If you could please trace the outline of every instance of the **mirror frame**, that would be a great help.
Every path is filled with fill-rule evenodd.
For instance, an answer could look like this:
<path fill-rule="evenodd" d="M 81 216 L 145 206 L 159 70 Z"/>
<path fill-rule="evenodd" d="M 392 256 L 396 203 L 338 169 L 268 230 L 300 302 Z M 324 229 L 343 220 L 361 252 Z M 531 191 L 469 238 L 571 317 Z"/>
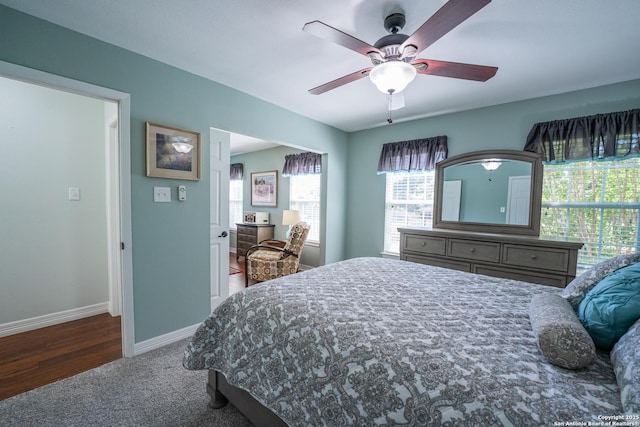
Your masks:
<path fill-rule="evenodd" d="M 445 159 L 436 164 L 435 171 L 435 189 L 433 209 L 433 228 L 492 233 L 497 233 L 527 235 L 533 235 L 538 236 L 540 231 L 541 203 L 543 168 L 540 154 L 525 151 L 507 150 L 484 150 L 461 154 Z M 490 158 L 494 159 L 498 158 L 503 159 L 527 162 L 531 164 L 531 183 L 529 219 L 528 225 L 519 225 L 450 221 L 442 221 L 442 203 L 444 170 L 448 167 L 468 162 L 485 160 Z"/>

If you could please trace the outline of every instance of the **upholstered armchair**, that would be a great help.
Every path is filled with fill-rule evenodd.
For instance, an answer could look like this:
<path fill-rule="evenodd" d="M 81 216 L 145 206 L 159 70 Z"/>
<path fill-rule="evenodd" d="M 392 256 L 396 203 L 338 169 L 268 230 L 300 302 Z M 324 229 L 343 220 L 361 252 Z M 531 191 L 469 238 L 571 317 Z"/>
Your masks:
<path fill-rule="evenodd" d="M 296 273 L 299 266 L 299 257 L 301 253 L 309 231 L 310 225 L 304 222 L 300 222 L 292 226 L 292 227 L 287 241 L 275 240 L 266 240 L 248 249 L 245 258 L 245 286 L 248 286 L 249 279 L 260 282 Z"/>

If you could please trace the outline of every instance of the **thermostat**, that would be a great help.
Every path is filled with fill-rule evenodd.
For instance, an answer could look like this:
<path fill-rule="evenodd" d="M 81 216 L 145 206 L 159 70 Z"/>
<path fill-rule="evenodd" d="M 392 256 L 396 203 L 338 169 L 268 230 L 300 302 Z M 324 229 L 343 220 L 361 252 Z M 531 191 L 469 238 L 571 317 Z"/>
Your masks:
<path fill-rule="evenodd" d="M 185 201 L 186 199 L 186 187 L 185 185 L 182 185 L 178 186 L 178 200 L 181 201 Z"/>

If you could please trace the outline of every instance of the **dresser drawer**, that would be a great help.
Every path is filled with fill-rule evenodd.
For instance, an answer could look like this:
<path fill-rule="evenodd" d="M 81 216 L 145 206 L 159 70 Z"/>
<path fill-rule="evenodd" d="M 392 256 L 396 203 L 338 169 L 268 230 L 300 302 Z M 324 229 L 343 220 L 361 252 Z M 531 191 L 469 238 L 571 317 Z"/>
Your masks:
<path fill-rule="evenodd" d="M 505 244 L 504 247 L 502 263 L 505 264 L 545 270 L 550 270 L 566 272 L 569 266 L 569 261 L 570 255 L 569 250 L 528 246 Z"/>
<path fill-rule="evenodd" d="M 463 262 L 445 258 L 436 258 L 422 257 L 418 255 L 414 255 L 406 254 L 401 259 L 412 262 L 429 265 L 446 268 L 462 271 L 469 272 L 471 271 L 471 264 Z"/>
<path fill-rule="evenodd" d="M 257 227 L 253 226 L 251 226 L 237 225 L 237 231 L 238 235 L 241 235 L 256 236 L 258 232 Z"/>
<path fill-rule="evenodd" d="M 238 240 L 237 244 L 237 248 L 240 249 L 248 249 L 252 246 L 256 244 L 255 242 L 246 241 L 242 241 Z"/>
<path fill-rule="evenodd" d="M 441 255 L 445 255 L 446 243 L 446 239 L 440 238 L 406 235 L 404 241 L 404 250 L 429 254 Z"/>
<path fill-rule="evenodd" d="M 473 272 L 478 274 L 482 274 L 490 276 L 516 280 L 533 283 L 543 284 L 560 288 L 563 288 L 568 284 L 566 276 L 547 274 L 536 272 L 530 272 L 522 270 L 516 270 L 484 265 L 474 265 Z"/>
<path fill-rule="evenodd" d="M 251 235 L 243 234 L 238 234 L 237 237 L 238 242 L 244 242 L 255 243 L 256 241 L 256 237 Z"/>
<path fill-rule="evenodd" d="M 484 261 L 499 262 L 500 258 L 500 243 L 494 242 L 485 242 L 465 240 L 449 239 L 448 256 L 473 260 Z"/>

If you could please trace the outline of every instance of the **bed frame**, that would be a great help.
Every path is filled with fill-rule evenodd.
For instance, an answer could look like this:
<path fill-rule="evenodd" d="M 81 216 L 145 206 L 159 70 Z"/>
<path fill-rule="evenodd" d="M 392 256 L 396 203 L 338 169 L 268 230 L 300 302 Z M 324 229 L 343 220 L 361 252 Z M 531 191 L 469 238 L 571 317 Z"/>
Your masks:
<path fill-rule="evenodd" d="M 217 409 L 225 406 L 230 402 L 247 418 L 258 427 L 264 426 L 267 427 L 286 427 L 287 425 L 284 421 L 250 395 L 248 392 L 230 385 L 223 374 L 217 371 L 209 370 L 208 375 L 207 392 L 210 397 L 209 407 Z"/>

